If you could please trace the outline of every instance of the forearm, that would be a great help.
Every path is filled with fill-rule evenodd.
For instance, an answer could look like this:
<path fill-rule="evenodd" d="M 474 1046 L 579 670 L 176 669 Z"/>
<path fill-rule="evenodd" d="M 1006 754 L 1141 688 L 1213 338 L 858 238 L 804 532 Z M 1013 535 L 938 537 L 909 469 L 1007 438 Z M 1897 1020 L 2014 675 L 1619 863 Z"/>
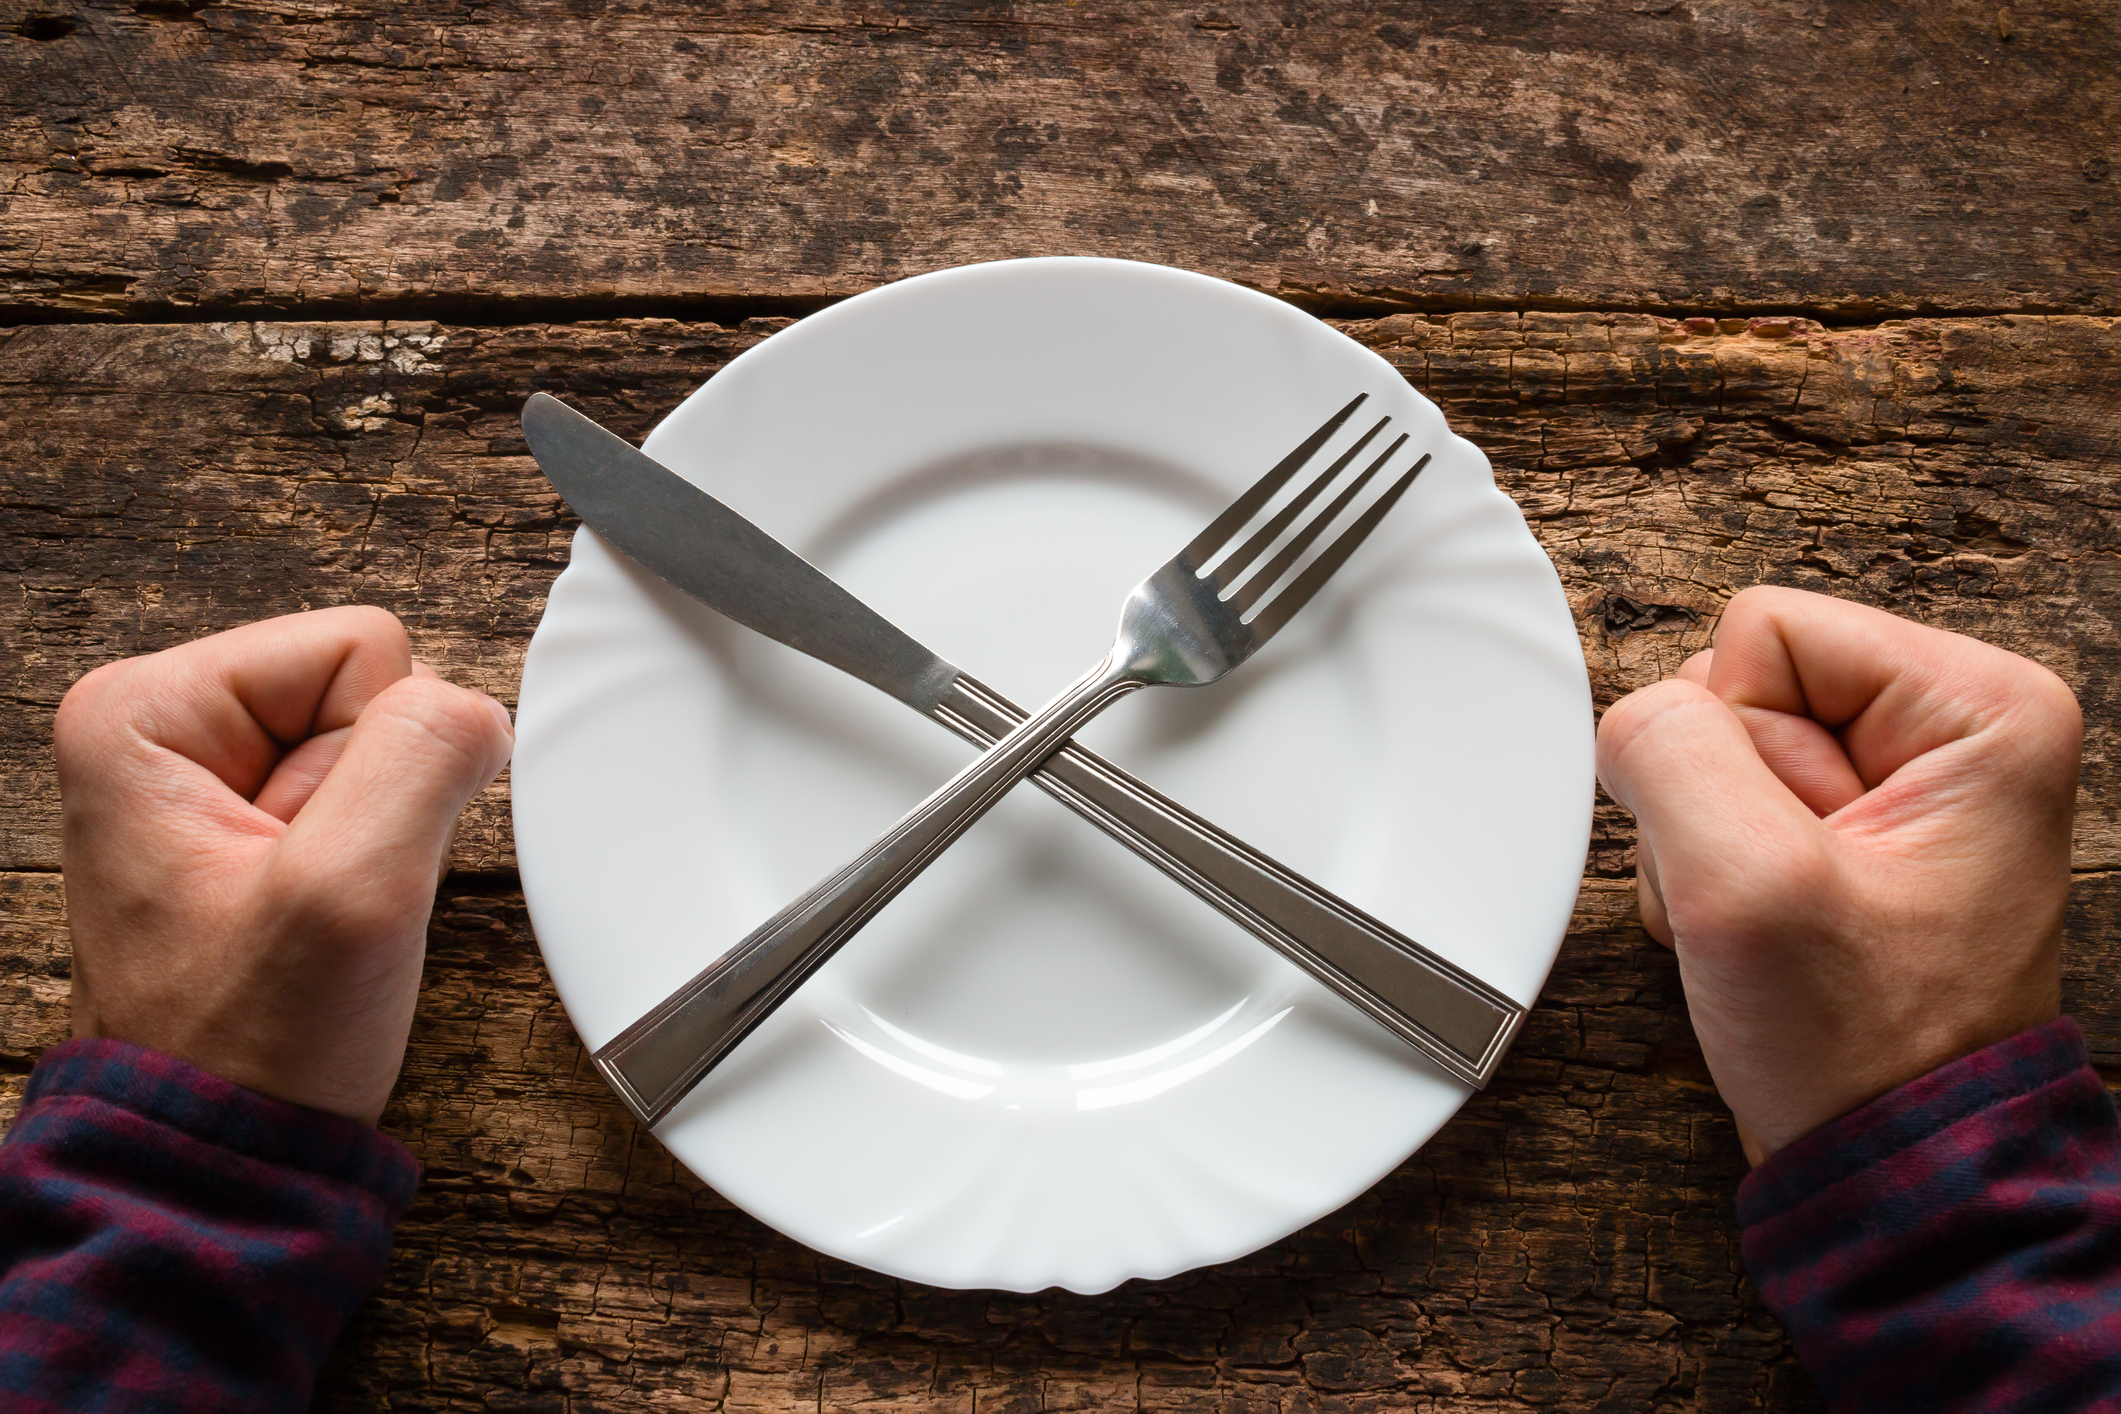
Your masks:
<path fill-rule="evenodd" d="M 307 1408 L 316 1371 L 349 1316 L 382 1275 L 394 1226 L 412 1197 L 418 1170 L 403 1147 L 350 1119 L 269 1099 L 167 1057 L 116 1041 L 74 1041 L 49 1051 L 32 1076 L 23 1108 L 0 1150 L 0 1389 L 8 1408 L 31 1411 L 202 1409 L 293 1412 Z"/>
<path fill-rule="evenodd" d="M 2077 1410 L 2121 1399 L 2121 1133 L 2112 1099 L 2089 1064 L 2076 1024 L 2064 1017 L 1943 1067 L 1790 1144 L 1756 1169 L 1739 1191 L 1744 1257 L 1768 1305 L 1792 1333 L 1801 1357 L 1837 1411 Z"/>

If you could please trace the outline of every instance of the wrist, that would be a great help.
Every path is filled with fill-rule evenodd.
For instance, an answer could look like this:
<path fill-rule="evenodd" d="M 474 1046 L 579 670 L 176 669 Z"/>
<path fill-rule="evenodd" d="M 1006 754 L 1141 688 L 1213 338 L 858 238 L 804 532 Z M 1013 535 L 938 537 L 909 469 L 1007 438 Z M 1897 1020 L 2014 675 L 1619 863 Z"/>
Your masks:
<path fill-rule="evenodd" d="M 1812 1134 L 1829 1129 L 1887 1097 L 1970 1056 L 1974 1056 L 2008 1040 L 2052 1026 L 2060 1016 L 2059 999 L 1954 1022 L 1944 1021 L 1908 1025 L 1896 1034 L 1873 1029 L 1832 1050 L 1847 1060 L 1803 1087 L 1785 1085 L 1771 1103 L 1732 1108 L 1747 1161 L 1755 1167 Z"/>
<path fill-rule="evenodd" d="M 234 1022 L 196 1024 L 169 1017 L 113 1017 L 76 1003 L 72 1028 L 73 1042 L 94 1043 L 154 1055 L 266 1101 L 326 1115 L 374 1129 L 394 1085 L 404 1047 L 404 1027 L 396 1032 L 397 1045 L 385 1070 L 366 1054 L 348 1056 L 321 1037 L 301 1043 L 282 1036 L 251 1034 Z"/>
<path fill-rule="evenodd" d="M 393 1223 L 412 1197 L 418 1168 L 404 1147 L 361 1120 L 264 1094 L 174 1055 L 110 1037 L 78 1037 L 44 1051 L 33 1070 L 20 1111 L 25 1118 L 41 1108 L 94 1103 L 172 1136 L 166 1143 L 203 1146 L 229 1156 L 215 1163 L 243 1162 L 298 1169 L 368 1192 Z M 29 1134 L 19 1119 L 9 1137 Z"/>

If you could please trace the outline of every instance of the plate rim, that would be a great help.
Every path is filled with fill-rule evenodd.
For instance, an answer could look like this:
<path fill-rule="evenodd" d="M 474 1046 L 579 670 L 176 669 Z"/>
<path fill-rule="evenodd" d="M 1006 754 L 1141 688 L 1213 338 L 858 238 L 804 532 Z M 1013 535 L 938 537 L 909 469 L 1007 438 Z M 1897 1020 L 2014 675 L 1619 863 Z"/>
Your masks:
<path fill-rule="evenodd" d="M 793 349 L 798 358 L 803 344 L 813 337 L 828 337 L 837 323 L 834 314 L 883 297 L 906 298 L 909 290 L 936 288 L 971 278 L 994 278 L 999 271 L 1012 270 L 1034 273 L 1039 268 L 1060 265 L 1071 267 L 1122 267 L 1131 278 L 1153 272 L 1153 278 L 1171 280 L 1196 292 L 1206 287 L 1216 299 L 1241 295 L 1256 303 L 1256 307 L 1273 311 L 1276 318 L 1293 319 L 1291 327 L 1302 327 L 1328 333 L 1339 333 L 1316 317 L 1263 292 L 1194 271 L 1144 262 L 1120 260 L 1104 257 L 1064 256 L 1040 256 L 1006 260 L 986 261 L 928 272 L 878 287 L 828 307 L 780 331 L 739 354 L 701 384 L 658 422 L 643 445 L 654 456 L 658 442 L 683 435 L 688 408 L 696 414 L 717 384 L 742 365 L 756 365 L 764 351 L 778 344 L 783 358 Z M 1135 1277 L 1156 1277 L 1230 1260 L 1283 1239 L 1361 1195 L 1434 1136 L 1433 1129 L 1406 1151 L 1390 1158 L 1374 1172 L 1366 1172 L 1330 1207 L 1294 1218 L 1285 1228 L 1263 1238 L 1251 1233 L 1236 1238 L 1213 1253 L 1191 1257 L 1168 1271 L 1129 1271 L 1099 1289 L 1105 1289 Z M 716 1190 L 773 1228 L 808 1246 L 859 1265 L 867 1266 L 928 1284 L 976 1288 L 1001 1286 L 1007 1289 L 1034 1290 L 1043 1288 L 990 1281 L 940 1282 L 934 1275 L 905 1273 L 878 1266 L 872 1255 L 838 1251 L 812 1234 L 792 1233 L 784 1222 L 758 1213 L 715 1183 Z M 1401 373 L 1372 351 L 1366 350 L 1413 397 L 1435 411 L 1446 435 L 1477 457 L 1492 486 L 1492 468 L 1481 450 L 1451 429 L 1437 407 Z M 1565 923 L 1540 969 L 1541 982 L 1532 986 L 1533 995 L 1520 998 L 1528 1004 L 1534 999 L 1546 973 L 1550 971 L 1566 931 Z M 535 932 L 537 909 L 529 872 L 519 869 Z M 523 837 L 522 794 L 512 796 L 512 812 L 515 816 L 519 841 Z M 1583 832 L 1586 849 L 1589 843 L 1591 792 L 1585 791 Z M 531 656 L 536 653 L 538 639 L 535 634 L 525 659 L 525 681 L 531 677 Z M 1438 1124 L 1446 1123 L 1462 1104 L 1470 1091 L 1462 1093 Z M 1581 672 L 1581 646 L 1571 619 L 1571 640 L 1576 643 L 1578 668 Z M 809 332 L 791 345 L 780 342 L 801 329 Z M 1536 547 L 1537 540 L 1518 513 L 1522 531 Z M 1539 552 L 1547 561 L 1549 574 L 1555 573 L 1542 545 Z M 688 1168 L 693 1168 L 673 1150 L 673 1158 Z M 547 946 L 541 934 L 538 942 L 543 955 Z M 1070 1285 L 1057 1279 L 1042 1285 Z M 1581 868 L 1577 869 L 1575 882 L 1580 888 Z M 1508 496 L 1497 488 L 1494 493 L 1509 501 Z M 568 1005 L 565 993 L 560 994 L 563 1006 Z M 578 536 L 592 534 L 584 529 L 577 531 Z M 545 624 L 541 613 L 540 628 Z M 1362 348 L 1350 338 L 1349 343 Z"/>

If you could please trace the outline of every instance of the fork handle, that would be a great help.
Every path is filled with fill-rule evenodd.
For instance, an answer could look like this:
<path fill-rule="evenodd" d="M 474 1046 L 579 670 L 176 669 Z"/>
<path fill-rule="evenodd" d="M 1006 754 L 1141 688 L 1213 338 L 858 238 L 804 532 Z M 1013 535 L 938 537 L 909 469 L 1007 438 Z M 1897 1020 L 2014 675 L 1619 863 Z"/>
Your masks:
<path fill-rule="evenodd" d="M 1483 1088 L 1524 1020 L 1526 1008 L 1471 974 L 1152 789 L 1072 740 L 1043 761 L 1031 780 L 1244 927 L 1342 998 L 1466 1083 Z M 962 673 L 930 715 L 977 745 L 986 746 L 1025 719 L 1023 710 Z"/>
<path fill-rule="evenodd" d="M 1109 659 L 1008 733 L 903 818 L 856 859 L 806 892 L 593 1055 L 593 1062 L 637 1116 L 651 1126 L 661 1120 L 695 1085 L 882 908 L 1027 774 L 1099 712 L 1143 684 Z"/>

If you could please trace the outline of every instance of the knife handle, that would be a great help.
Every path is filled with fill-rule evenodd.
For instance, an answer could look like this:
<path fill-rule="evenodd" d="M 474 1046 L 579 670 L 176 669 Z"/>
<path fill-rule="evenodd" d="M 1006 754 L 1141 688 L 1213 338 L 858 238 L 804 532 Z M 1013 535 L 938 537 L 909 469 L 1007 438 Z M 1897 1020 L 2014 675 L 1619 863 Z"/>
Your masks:
<path fill-rule="evenodd" d="M 1485 1086 L 1524 1019 L 1525 1008 L 1469 973 L 1201 818 L 1073 741 L 1045 760 L 1030 779 L 1224 913 L 1365 1014 L 1477 1089 Z M 962 673 L 929 715 L 984 749 L 1027 717 L 1021 708 Z"/>

